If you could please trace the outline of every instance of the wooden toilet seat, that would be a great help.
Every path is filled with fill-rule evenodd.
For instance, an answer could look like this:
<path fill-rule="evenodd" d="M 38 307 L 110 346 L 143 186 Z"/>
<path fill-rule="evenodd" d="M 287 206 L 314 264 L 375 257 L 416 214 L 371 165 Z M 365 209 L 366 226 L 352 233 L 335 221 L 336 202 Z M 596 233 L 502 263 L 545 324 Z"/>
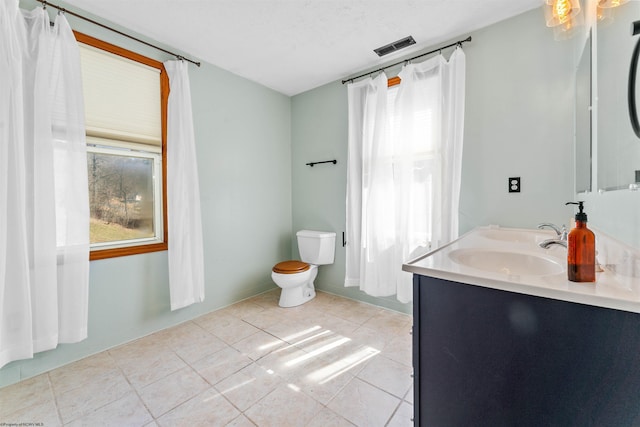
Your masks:
<path fill-rule="evenodd" d="M 284 261 L 277 264 L 273 267 L 272 271 L 276 273 L 283 274 L 294 274 L 303 272 L 309 270 L 310 267 L 308 263 L 296 260 L 287 260 L 289 261 Z"/>

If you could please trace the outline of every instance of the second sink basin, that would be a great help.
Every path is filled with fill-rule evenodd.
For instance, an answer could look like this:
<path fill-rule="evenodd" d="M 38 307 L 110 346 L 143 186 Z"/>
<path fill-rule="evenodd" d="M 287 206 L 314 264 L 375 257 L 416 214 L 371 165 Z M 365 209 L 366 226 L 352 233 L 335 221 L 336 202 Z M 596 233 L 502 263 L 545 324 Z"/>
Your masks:
<path fill-rule="evenodd" d="M 485 271 L 509 275 L 517 275 L 540 276 L 557 274 L 561 273 L 565 270 L 564 264 L 553 258 L 533 254 L 513 252 L 507 252 L 490 249 L 466 248 L 452 250 L 448 256 L 455 262 L 462 265 Z"/>

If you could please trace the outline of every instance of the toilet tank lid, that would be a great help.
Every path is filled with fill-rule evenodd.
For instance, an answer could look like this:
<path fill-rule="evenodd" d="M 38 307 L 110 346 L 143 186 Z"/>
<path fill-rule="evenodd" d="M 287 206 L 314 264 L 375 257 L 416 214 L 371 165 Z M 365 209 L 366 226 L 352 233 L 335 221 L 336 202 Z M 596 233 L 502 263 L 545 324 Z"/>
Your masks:
<path fill-rule="evenodd" d="M 296 233 L 297 236 L 302 237 L 326 238 L 328 238 L 335 237 L 336 233 L 334 232 L 317 231 L 309 230 L 301 230 Z"/>

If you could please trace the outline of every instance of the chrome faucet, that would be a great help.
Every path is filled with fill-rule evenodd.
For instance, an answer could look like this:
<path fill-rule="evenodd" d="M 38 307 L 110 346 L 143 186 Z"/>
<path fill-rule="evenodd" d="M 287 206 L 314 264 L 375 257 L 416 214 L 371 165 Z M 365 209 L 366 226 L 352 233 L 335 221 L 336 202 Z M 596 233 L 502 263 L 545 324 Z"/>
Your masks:
<path fill-rule="evenodd" d="M 556 233 L 558 237 L 555 239 L 547 239 L 539 243 L 539 246 L 545 249 L 547 249 L 552 245 L 556 244 L 567 248 L 567 239 L 568 233 L 565 225 L 562 225 L 562 229 L 554 224 L 550 223 L 542 223 L 538 225 L 538 229 L 549 228 L 553 229 Z"/>
<path fill-rule="evenodd" d="M 562 232 L 566 232 L 566 228 L 563 224 L 562 229 L 556 225 L 552 223 L 540 223 L 542 224 L 538 224 L 537 228 L 539 229 L 550 228 L 554 230 L 558 236 L 561 236 Z"/>
<path fill-rule="evenodd" d="M 567 246 L 567 240 L 555 239 L 548 239 L 541 242 L 540 241 L 539 246 L 545 249 L 547 249 L 552 245 L 556 244 L 562 246 L 566 248 Z"/>

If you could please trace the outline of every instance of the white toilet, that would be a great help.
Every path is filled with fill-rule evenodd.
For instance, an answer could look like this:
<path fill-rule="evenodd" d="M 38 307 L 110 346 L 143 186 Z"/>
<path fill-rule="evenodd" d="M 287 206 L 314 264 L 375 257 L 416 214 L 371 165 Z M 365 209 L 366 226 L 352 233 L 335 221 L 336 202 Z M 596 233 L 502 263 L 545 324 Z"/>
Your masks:
<path fill-rule="evenodd" d="M 314 281 L 317 275 L 317 269 L 319 265 L 333 264 L 334 260 L 335 248 L 335 232 L 301 230 L 296 233 L 301 261 L 293 260 L 281 262 L 275 265 L 272 270 L 272 279 L 282 289 L 279 303 L 280 307 L 291 307 L 301 305 L 315 297 Z"/>

